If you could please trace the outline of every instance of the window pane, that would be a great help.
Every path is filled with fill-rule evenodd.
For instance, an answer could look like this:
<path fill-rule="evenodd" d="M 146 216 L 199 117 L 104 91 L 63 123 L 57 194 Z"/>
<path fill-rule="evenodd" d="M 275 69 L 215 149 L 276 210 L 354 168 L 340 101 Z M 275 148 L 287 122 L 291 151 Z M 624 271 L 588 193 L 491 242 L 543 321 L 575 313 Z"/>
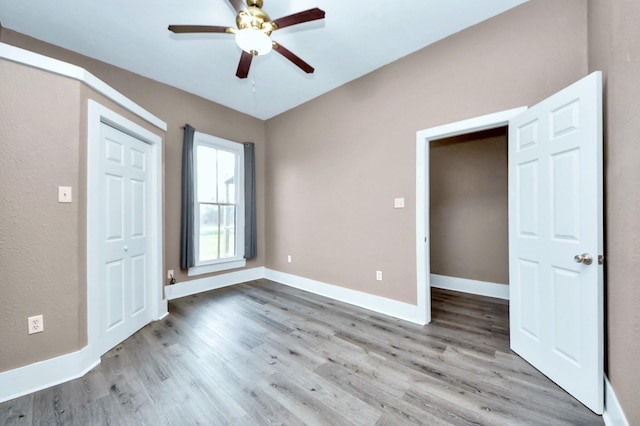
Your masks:
<path fill-rule="evenodd" d="M 202 135 L 198 138 L 194 153 L 196 158 L 195 171 L 195 218 L 199 228 L 196 244 L 198 251 L 196 265 L 225 261 L 238 256 L 238 252 L 242 252 L 243 246 L 238 247 L 236 241 L 238 228 L 242 234 L 243 229 L 237 227 L 242 225 L 244 217 L 237 217 L 239 207 L 244 200 L 236 198 L 243 193 L 241 174 L 243 165 L 239 161 L 242 156 L 243 144 L 234 144 L 206 135 Z"/>
<path fill-rule="evenodd" d="M 216 205 L 200 205 L 200 224 L 199 247 L 199 261 L 205 261 L 214 260 L 219 258 L 219 228 L 218 224 L 219 220 L 219 207 Z"/>
<path fill-rule="evenodd" d="M 196 152 L 197 160 L 197 187 L 198 191 L 197 198 L 197 202 L 217 202 L 216 191 L 216 150 L 206 146 L 199 145 Z"/>
<path fill-rule="evenodd" d="M 235 222 L 236 206 L 221 206 L 220 235 L 220 258 L 235 256 Z"/>
<path fill-rule="evenodd" d="M 218 150 L 218 195 L 220 203 L 231 203 L 235 204 L 236 170 L 236 154 L 222 150 Z"/>

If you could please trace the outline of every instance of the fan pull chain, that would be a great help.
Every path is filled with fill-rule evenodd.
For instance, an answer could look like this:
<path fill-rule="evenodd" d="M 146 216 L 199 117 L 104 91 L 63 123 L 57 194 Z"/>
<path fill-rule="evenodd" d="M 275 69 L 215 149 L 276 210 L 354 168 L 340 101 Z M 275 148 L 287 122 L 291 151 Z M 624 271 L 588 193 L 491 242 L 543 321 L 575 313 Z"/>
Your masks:
<path fill-rule="evenodd" d="M 255 96 L 256 93 L 256 88 L 255 77 L 252 77 L 252 91 Z"/>

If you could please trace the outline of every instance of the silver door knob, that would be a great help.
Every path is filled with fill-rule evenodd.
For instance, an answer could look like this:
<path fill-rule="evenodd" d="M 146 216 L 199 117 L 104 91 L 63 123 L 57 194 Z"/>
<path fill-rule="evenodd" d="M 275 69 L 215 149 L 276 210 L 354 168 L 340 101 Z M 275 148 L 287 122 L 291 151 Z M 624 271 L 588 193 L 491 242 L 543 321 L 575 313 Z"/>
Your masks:
<path fill-rule="evenodd" d="M 589 265 L 593 263 L 593 259 L 591 255 L 587 253 L 584 253 L 580 255 L 576 255 L 573 260 L 577 263 L 581 263 L 585 265 Z"/>

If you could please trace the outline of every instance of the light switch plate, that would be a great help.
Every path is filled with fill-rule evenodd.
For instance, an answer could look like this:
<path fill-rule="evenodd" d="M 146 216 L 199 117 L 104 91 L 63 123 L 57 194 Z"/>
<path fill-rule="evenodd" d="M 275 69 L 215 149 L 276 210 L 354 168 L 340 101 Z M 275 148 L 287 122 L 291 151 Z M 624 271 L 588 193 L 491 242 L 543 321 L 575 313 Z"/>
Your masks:
<path fill-rule="evenodd" d="M 59 186 L 58 201 L 58 202 L 63 203 L 71 203 L 72 201 L 72 188 L 70 187 L 63 186 Z"/>
<path fill-rule="evenodd" d="M 394 201 L 394 208 L 398 209 L 399 208 L 404 208 L 405 206 L 405 199 L 403 198 L 395 198 Z"/>

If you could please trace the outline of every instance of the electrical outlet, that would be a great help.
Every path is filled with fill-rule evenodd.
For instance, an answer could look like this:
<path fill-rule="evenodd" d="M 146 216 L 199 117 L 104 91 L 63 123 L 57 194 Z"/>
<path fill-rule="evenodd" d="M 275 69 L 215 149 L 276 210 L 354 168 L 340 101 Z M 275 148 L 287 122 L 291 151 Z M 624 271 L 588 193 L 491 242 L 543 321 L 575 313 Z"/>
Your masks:
<path fill-rule="evenodd" d="M 174 270 L 168 270 L 167 277 L 167 279 L 170 279 L 174 277 Z"/>
<path fill-rule="evenodd" d="M 382 281 L 382 271 L 376 271 L 376 280 L 378 281 Z"/>
<path fill-rule="evenodd" d="M 290 255 L 288 255 L 287 258 L 288 263 L 292 263 L 292 256 Z"/>
<path fill-rule="evenodd" d="M 43 319 L 43 315 L 38 315 L 36 316 L 28 317 L 28 333 L 31 334 L 42 332 L 44 329 Z"/>

